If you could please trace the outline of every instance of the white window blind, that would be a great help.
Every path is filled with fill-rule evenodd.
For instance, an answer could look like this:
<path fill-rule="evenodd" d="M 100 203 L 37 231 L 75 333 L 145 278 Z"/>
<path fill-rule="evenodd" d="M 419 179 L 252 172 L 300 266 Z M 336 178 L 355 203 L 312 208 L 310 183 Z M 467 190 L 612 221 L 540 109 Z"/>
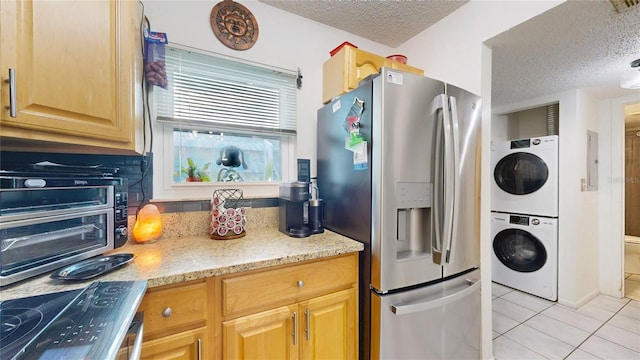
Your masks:
<path fill-rule="evenodd" d="M 251 133 L 267 133 L 285 135 L 296 134 L 296 74 L 257 66 L 247 63 L 172 47 L 166 47 L 165 58 L 168 86 L 166 90 L 159 87 L 154 88 L 158 121 L 191 125 L 210 126 L 218 130 Z"/>

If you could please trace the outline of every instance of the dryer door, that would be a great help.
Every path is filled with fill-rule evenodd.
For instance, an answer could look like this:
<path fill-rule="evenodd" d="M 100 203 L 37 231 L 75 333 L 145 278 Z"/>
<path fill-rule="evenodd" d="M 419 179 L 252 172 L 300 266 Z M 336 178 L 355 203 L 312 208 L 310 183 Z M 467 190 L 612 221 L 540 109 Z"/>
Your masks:
<path fill-rule="evenodd" d="M 547 261 L 548 255 L 543 243 L 531 233 L 520 229 L 510 228 L 501 231 L 494 237 L 493 244 L 494 252 L 499 261 L 510 269 L 520 272 L 533 272 L 542 268 Z"/>
<path fill-rule="evenodd" d="M 518 152 L 504 156 L 496 165 L 494 171 L 494 178 L 498 186 L 503 190 L 508 193 L 516 195 L 523 195 L 532 193 L 540 189 L 546 182 L 549 176 L 549 170 L 547 164 L 539 157 L 533 154 L 525 152 Z"/>

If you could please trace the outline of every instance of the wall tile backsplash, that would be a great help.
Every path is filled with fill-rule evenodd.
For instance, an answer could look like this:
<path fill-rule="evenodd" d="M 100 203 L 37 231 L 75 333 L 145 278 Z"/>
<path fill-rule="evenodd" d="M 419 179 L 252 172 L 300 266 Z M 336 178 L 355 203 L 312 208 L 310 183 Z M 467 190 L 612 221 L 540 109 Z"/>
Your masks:
<path fill-rule="evenodd" d="M 163 230 L 163 234 L 161 238 L 168 238 L 190 236 L 208 236 L 209 230 L 210 212 L 208 211 L 162 213 Z M 273 227 L 277 227 L 278 223 L 278 207 L 265 207 L 261 208 L 251 208 L 247 209 L 246 216 L 247 222 L 246 231 L 255 231 L 261 228 Z M 135 223 L 135 215 L 128 216 L 128 228 L 132 230 Z M 130 241 L 133 241 L 130 236 Z"/>

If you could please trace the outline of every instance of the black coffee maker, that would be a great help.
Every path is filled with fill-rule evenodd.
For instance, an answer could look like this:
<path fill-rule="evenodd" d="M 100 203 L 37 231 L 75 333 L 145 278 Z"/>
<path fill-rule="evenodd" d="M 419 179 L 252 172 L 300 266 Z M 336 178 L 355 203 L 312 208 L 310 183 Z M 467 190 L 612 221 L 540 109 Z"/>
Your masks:
<path fill-rule="evenodd" d="M 294 181 L 290 182 L 281 183 L 279 187 L 279 231 L 280 231 L 292 237 L 302 238 L 311 235 L 311 229 L 305 223 L 304 215 L 305 205 L 310 198 L 309 187 L 309 182 Z"/>

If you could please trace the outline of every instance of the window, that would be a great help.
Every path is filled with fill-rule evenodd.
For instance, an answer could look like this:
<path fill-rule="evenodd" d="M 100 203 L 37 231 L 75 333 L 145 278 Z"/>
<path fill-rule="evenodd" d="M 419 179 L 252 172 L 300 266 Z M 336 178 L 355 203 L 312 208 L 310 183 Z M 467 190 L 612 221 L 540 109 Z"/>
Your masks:
<path fill-rule="evenodd" d="M 281 174 L 280 141 L 279 137 L 259 136 L 227 135 L 223 133 L 206 132 L 193 130 L 189 131 L 174 128 L 173 133 L 174 154 L 173 159 L 174 176 L 172 180 L 176 183 L 185 182 L 278 182 L 282 180 Z"/>
<path fill-rule="evenodd" d="M 168 85 L 166 89 L 154 87 L 154 97 L 158 123 L 156 132 L 160 135 L 154 150 L 154 198 L 169 199 L 206 198 L 212 195 L 204 188 L 242 188 L 246 197 L 277 196 L 278 184 L 293 171 L 294 148 L 296 132 L 296 72 L 277 69 L 270 69 L 241 61 L 167 46 L 165 56 Z"/>

